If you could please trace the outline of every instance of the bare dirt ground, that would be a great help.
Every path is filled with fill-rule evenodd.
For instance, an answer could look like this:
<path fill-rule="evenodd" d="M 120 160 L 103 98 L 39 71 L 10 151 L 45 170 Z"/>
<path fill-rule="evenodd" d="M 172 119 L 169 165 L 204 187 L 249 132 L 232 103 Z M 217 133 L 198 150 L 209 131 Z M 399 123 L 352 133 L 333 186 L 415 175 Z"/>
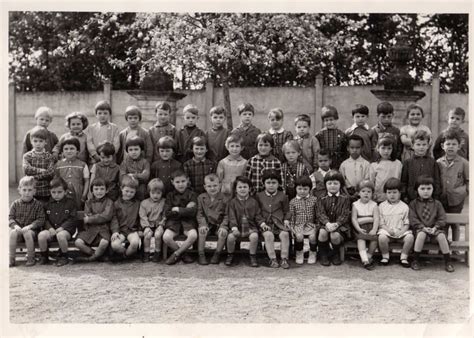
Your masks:
<path fill-rule="evenodd" d="M 21 261 L 18 267 L 10 269 L 10 322 L 15 323 L 261 323 L 459 323 L 468 321 L 469 311 L 469 270 L 464 263 L 455 263 L 456 273 L 446 273 L 441 259 L 426 263 L 421 272 L 405 269 L 395 263 L 387 267 L 378 267 L 373 271 L 365 271 L 357 260 L 349 259 L 340 267 L 302 266 L 292 265 L 291 269 L 250 268 L 245 257 L 239 266 L 229 268 L 223 265 L 213 266 L 185 265 L 181 263 L 174 266 L 136 261 L 118 264 L 98 263 L 69 265 L 59 268 L 52 266 L 35 266 L 27 269 Z M 14 190 L 10 189 L 13 199 Z"/>

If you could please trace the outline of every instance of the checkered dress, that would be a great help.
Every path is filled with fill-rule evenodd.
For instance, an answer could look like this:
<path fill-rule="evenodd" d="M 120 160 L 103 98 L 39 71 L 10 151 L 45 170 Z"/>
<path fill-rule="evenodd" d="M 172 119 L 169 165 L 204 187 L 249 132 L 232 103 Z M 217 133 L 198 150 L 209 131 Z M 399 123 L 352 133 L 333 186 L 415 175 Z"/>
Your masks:
<path fill-rule="evenodd" d="M 332 160 L 332 168 L 338 169 L 340 165 L 347 157 L 347 138 L 343 131 L 337 129 L 330 129 L 324 128 L 315 135 L 319 142 L 322 150 L 323 149 L 328 151 Z"/>
<path fill-rule="evenodd" d="M 304 235 L 310 235 L 316 229 L 315 218 L 315 214 L 317 199 L 316 197 L 310 195 L 305 198 L 294 197 L 290 202 L 290 212 L 291 216 L 290 221 L 290 226 L 294 234 L 302 233 Z"/>
<path fill-rule="evenodd" d="M 263 157 L 259 154 L 257 154 L 248 161 L 245 173 L 245 176 L 249 178 L 252 182 L 251 193 L 252 195 L 259 192 L 264 190 L 264 185 L 262 181 L 263 170 L 273 169 L 281 173 L 283 182 L 283 177 L 281 167 L 281 163 L 275 156 L 271 155 Z"/>
<path fill-rule="evenodd" d="M 32 176 L 36 179 L 36 192 L 35 196 L 42 197 L 46 197 L 50 195 L 49 186 L 49 181 L 53 178 L 54 174 L 54 168 L 55 163 L 53 155 L 45 151 L 40 153 L 31 150 L 23 155 L 23 167 L 25 175 Z M 44 169 L 46 171 L 40 171 L 40 169 Z"/>
<path fill-rule="evenodd" d="M 193 159 L 188 160 L 184 163 L 183 168 L 185 172 L 190 178 L 191 186 L 194 192 L 198 194 L 205 192 L 204 185 L 204 179 L 206 175 L 216 172 L 216 163 L 206 158 L 206 159 L 198 162 Z"/>
<path fill-rule="evenodd" d="M 279 159 L 282 163 L 285 159 L 282 149 L 283 144 L 287 141 L 293 139 L 293 135 L 292 135 L 291 131 L 284 130 L 281 132 L 276 132 L 272 133 L 268 132 L 272 137 L 274 141 L 273 153 L 275 157 Z"/>

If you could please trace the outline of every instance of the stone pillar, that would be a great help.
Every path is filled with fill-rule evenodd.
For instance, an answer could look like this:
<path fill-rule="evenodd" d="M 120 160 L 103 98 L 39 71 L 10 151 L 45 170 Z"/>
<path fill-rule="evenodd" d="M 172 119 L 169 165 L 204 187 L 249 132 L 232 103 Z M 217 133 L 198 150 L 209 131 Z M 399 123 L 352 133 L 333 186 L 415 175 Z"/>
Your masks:
<path fill-rule="evenodd" d="M 392 120 L 392 124 L 397 127 L 399 128 L 405 124 L 406 118 L 406 109 L 407 109 L 409 105 L 413 103 L 413 101 L 391 101 L 389 102 L 393 105 L 394 111 L 394 116 Z"/>
<path fill-rule="evenodd" d="M 205 123 L 204 121 L 205 130 L 208 130 L 209 118 L 207 118 L 207 115 L 214 104 L 214 82 L 211 78 L 206 81 L 205 94 L 205 110 L 203 115 Z"/>
<path fill-rule="evenodd" d="M 313 115 L 313 121 L 314 121 L 312 129 L 312 133 L 313 135 L 322 128 L 322 122 L 320 117 L 321 112 L 321 108 L 322 108 L 324 103 L 323 102 L 324 88 L 323 77 L 320 73 L 316 76 L 315 85 L 315 93 L 314 91 L 315 99 L 315 103 Z"/>
<path fill-rule="evenodd" d="M 116 113 L 113 108 L 111 91 L 112 89 L 111 80 L 109 79 L 105 79 L 103 85 L 104 100 L 107 100 L 110 104 L 112 108 L 112 114 L 110 118 L 111 123 L 112 122 L 114 117 L 114 113 Z"/>
<path fill-rule="evenodd" d="M 435 73 L 432 80 L 431 107 L 431 129 L 432 135 L 439 135 L 439 125 L 440 103 L 440 83 L 439 74 Z"/>
<path fill-rule="evenodd" d="M 8 99 L 9 105 L 9 117 L 8 121 L 9 137 L 9 145 L 17 145 L 16 135 L 17 137 L 16 128 L 16 112 L 15 83 L 12 81 L 10 81 L 9 86 L 9 95 Z M 9 185 L 15 185 L 17 181 L 17 151 L 16 146 L 9 146 Z"/>

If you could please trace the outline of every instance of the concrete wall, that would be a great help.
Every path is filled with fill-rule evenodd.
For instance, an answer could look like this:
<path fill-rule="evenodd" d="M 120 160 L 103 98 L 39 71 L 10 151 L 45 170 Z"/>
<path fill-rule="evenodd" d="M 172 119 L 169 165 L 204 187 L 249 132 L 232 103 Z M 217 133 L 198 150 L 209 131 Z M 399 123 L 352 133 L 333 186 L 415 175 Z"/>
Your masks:
<path fill-rule="evenodd" d="M 369 123 L 372 127 L 376 122 L 376 106 L 380 102 L 369 90 L 374 89 L 383 89 L 379 86 L 324 87 L 320 81 L 315 87 L 297 88 L 274 87 L 264 88 L 257 87 L 245 88 L 231 88 L 230 95 L 234 128 L 239 123 L 237 107 L 240 103 L 249 102 L 253 104 L 256 110 L 254 124 L 262 130 L 268 130 L 267 114 L 270 109 L 276 107 L 282 108 L 285 113 L 284 128 L 294 131 L 293 119 L 300 113 L 305 113 L 312 117 L 313 132 L 321 128 L 320 114 L 321 106 L 325 104 L 332 104 L 338 109 L 340 117 L 338 124 L 340 128 L 344 130 L 352 124 L 351 108 L 357 103 L 366 104 L 370 108 Z M 37 108 L 44 105 L 50 107 L 53 111 L 54 116 L 50 129 L 60 137 L 66 131 L 64 118 L 69 112 L 80 111 L 87 115 L 90 123 L 95 123 L 93 108 L 97 101 L 105 99 L 111 100 L 113 112 L 112 121 L 122 129 L 126 127 L 126 122 L 123 117 L 123 112 L 128 105 L 138 105 L 137 100 L 124 91 L 110 90 L 109 86 L 103 92 L 63 92 L 15 93 L 10 90 L 10 120 L 9 128 L 14 128 L 9 138 L 13 138 L 14 148 L 10 158 L 10 182 L 14 182 L 24 174 L 21 167 L 23 137 L 27 131 L 35 125 L 33 116 Z M 439 131 L 447 127 L 446 119 L 448 110 L 459 105 L 468 112 L 468 94 L 439 94 L 430 86 L 424 86 L 415 88 L 426 93 L 425 97 L 418 102 L 425 111 L 424 125 L 431 126 L 433 117 L 439 121 Z M 223 105 L 223 96 L 221 88 L 213 88 L 212 84 L 205 89 L 194 91 L 181 91 L 188 95 L 177 103 L 177 127 L 182 125 L 181 112 L 185 105 L 192 103 L 196 105 L 202 113 L 197 125 L 204 130 L 210 127 L 208 112 L 208 107 L 215 105 Z M 148 128 L 153 122 L 143 122 L 143 127 Z M 463 129 L 468 129 L 467 121 Z"/>

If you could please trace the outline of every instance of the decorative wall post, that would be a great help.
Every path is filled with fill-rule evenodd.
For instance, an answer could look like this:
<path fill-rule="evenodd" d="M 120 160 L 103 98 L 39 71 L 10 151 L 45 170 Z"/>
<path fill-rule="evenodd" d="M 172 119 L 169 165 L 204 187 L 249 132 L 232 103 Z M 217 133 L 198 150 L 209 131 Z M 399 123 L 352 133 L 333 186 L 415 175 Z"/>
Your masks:
<path fill-rule="evenodd" d="M 8 121 L 9 135 L 9 144 L 12 145 L 12 144 L 16 145 L 16 106 L 15 89 L 15 85 L 14 81 L 9 81 L 9 117 Z M 15 185 L 17 181 L 17 169 L 16 165 L 17 151 L 16 146 L 9 146 L 9 185 Z"/>
<path fill-rule="evenodd" d="M 312 131 L 313 134 L 317 133 L 315 132 L 322 128 L 322 122 L 320 116 L 321 109 L 323 106 L 324 85 L 323 81 L 323 77 L 320 73 L 316 76 L 315 85 L 315 105 L 313 114 L 314 120 Z"/>
<path fill-rule="evenodd" d="M 214 104 L 214 82 L 211 78 L 206 81 L 205 92 L 205 108 L 204 117 L 208 113 Z M 208 118 L 205 118 L 205 130 L 209 129 L 208 128 Z"/>
<path fill-rule="evenodd" d="M 111 84 L 111 80 L 107 78 L 107 79 L 104 80 L 104 85 L 103 89 L 104 93 L 104 100 L 107 100 L 110 104 L 112 108 L 112 94 L 111 92 L 112 88 Z M 111 123 L 114 116 L 113 114 L 110 117 L 110 122 L 111 120 Z M 113 108 L 112 111 L 113 112 Z"/>
<path fill-rule="evenodd" d="M 439 135 L 439 131 L 440 97 L 440 83 L 439 74 L 435 73 L 433 76 L 431 87 L 432 85 L 431 102 L 431 131 L 433 135 Z"/>

